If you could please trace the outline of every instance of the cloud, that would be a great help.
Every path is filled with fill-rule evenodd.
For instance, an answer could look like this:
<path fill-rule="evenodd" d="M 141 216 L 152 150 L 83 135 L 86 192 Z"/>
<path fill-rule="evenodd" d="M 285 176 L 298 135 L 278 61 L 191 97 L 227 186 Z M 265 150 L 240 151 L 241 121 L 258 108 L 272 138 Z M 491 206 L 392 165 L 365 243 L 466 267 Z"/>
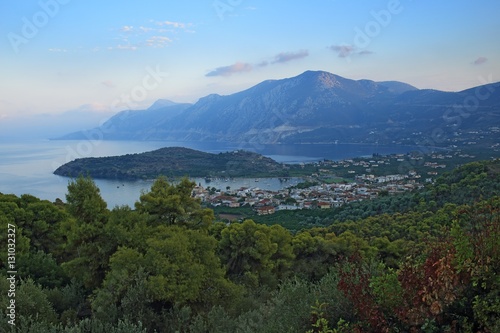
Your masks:
<path fill-rule="evenodd" d="M 212 71 L 206 74 L 205 76 L 209 77 L 218 76 L 229 76 L 233 74 L 238 73 L 247 72 L 252 70 L 252 65 L 247 63 L 238 62 L 234 64 L 229 66 L 227 66 L 219 67 Z"/>
<path fill-rule="evenodd" d="M 337 54 L 339 58 L 345 58 L 357 55 L 368 55 L 374 53 L 368 50 L 359 50 L 356 46 L 347 44 L 344 44 L 340 45 L 333 45 L 328 48 Z"/>
<path fill-rule="evenodd" d="M 307 50 L 301 50 L 297 52 L 283 52 L 276 55 L 273 62 L 271 63 L 285 63 L 294 60 L 303 58 L 308 56 L 309 54 Z"/>
<path fill-rule="evenodd" d="M 48 51 L 51 52 L 61 52 L 65 53 L 69 51 L 68 50 L 63 48 L 49 48 Z"/>
<path fill-rule="evenodd" d="M 131 25 L 125 25 L 117 29 L 121 34 L 114 39 L 120 40 L 122 44 L 110 46 L 109 45 L 108 50 L 132 50 L 134 51 L 140 48 L 150 47 L 155 48 L 162 48 L 173 42 L 173 35 L 177 35 L 179 33 L 194 33 L 195 31 L 191 30 L 193 23 L 188 23 L 169 21 L 160 21 L 150 20 L 147 24 L 137 26 Z M 99 51 L 99 49 L 95 49 L 94 51 Z"/>
<path fill-rule="evenodd" d="M 134 51 L 138 49 L 138 47 L 134 45 L 122 45 L 120 44 L 115 47 L 107 48 L 110 49 L 127 50 L 129 50 Z"/>
<path fill-rule="evenodd" d="M 151 47 L 156 47 L 154 48 L 160 47 L 164 47 L 164 46 L 173 41 L 169 38 L 164 36 L 153 36 L 149 38 L 146 41 L 145 45 Z"/>
<path fill-rule="evenodd" d="M 138 28 L 141 32 L 146 33 L 150 31 L 154 31 L 154 28 L 147 27 L 141 26 Z"/>
<path fill-rule="evenodd" d="M 475 65 L 481 65 L 487 62 L 488 60 L 488 58 L 481 56 L 482 57 L 478 57 L 473 63 Z"/>
<path fill-rule="evenodd" d="M 120 31 L 125 32 L 131 32 L 133 30 L 133 26 L 126 26 L 128 25 L 124 26 L 121 29 L 120 27 Z"/>
<path fill-rule="evenodd" d="M 364 51 L 360 51 L 356 54 L 361 55 L 369 55 L 374 53 L 374 52 L 367 50 L 362 50 Z"/>
<path fill-rule="evenodd" d="M 110 80 L 107 80 L 103 81 L 100 83 L 107 87 L 112 88 L 116 87 L 115 86 L 115 84 Z"/>
<path fill-rule="evenodd" d="M 240 62 L 236 62 L 235 64 L 228 66 L 219 67 L 204 76 L 210 77 L 215 76 L 229 76 L 236 73 L 240 73 L 252 71 L 255 68 L 260 68 L 279 63 L 284 63 L 295 60 L 307 57 L 310 53 L 306 50 L 301 50 L 297 52 L 283 52 L 278 54 L 272 58 L 272 61 L 264 60 L 260 62 L 253 65 L 249 63 Z"/>
<path fill-rule="evenodd" d="M 329 48 L 333 51 L 338 53 L 338 56 L 343 58 L 346 57 L 350 56 L 354 51 L 354 48 L 356 48 L 352 45 L 333 45 Z"/>
<path fill-rule="evenodd" d="M 172 27 L 178 29 L 185 29 L 193 24 L 189 23 L 185 23 L 168 21 L 162 21 L 160 22 L 156 22 L 157 25 L 162 26 L 167 26 Z"/>

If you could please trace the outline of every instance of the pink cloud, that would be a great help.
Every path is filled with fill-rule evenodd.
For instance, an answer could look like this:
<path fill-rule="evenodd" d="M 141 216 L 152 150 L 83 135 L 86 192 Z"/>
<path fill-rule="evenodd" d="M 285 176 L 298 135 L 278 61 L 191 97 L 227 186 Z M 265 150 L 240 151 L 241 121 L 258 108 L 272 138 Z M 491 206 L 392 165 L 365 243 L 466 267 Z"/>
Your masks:
<path fill-rule="evenodd" d="M 238 62 L 234 64 L 227 66 L 219 67 L 205 75 L 205 76 L 209 77 L 214 76 L 229 76 L 236 73 L 247 72 L 252 70 L 252 65 L 247 63 Z"/>
<path fill-rule="evenodd" d="M 475 65 L 481 65 L 487 62 L 488 60 L 488 58 L 481 56 L 482 57 L 478 57 L 473 63 Z"/>

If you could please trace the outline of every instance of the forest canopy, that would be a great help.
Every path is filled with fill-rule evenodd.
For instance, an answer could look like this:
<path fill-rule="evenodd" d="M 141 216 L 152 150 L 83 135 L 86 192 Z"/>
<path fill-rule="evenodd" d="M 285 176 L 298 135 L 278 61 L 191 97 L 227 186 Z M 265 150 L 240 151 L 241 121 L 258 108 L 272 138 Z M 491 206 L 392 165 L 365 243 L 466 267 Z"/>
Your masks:
<path fill-rule="evenodd" d="M 108 208 L 92 178 L 82 176 L 69 181 L 66 201 L 48 202 L 27 194 L 20 196 L 0 194 L 1 248 L 0 307 L 0 331 L 5 332 L 400 332 L 500 332 L 500 163 L 496 161 L 470 163 L 449 172 L 421 191 L 392 198 L 386 197 L 321 214 L 322 224 L 292 231 L 284 227 L 286 220 L 263 224 L 250 220 L 228 224 L 216 220 L 213 212 L 191 196 L 195 184 L 187 179 L 174 184 L 161 177 L 139 198 L 134 207 L 125 206 Z M 15 297 L 8 296 L 12 289 L 7 258 L 8 230 L 15 226 Z M 15 318 L 9 317 L 8 306 L 15 299 Z"/>

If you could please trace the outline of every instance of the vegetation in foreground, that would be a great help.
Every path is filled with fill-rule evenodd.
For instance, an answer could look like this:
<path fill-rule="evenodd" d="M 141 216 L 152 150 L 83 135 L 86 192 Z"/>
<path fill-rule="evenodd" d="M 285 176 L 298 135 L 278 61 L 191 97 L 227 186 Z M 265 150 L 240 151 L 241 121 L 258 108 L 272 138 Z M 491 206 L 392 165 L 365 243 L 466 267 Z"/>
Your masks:
<path fill-rule="evenodd" d="M 213 211 L 202 207 L 190 194 L 194 184 L 186 179 L 174 186 L 161 177 L 142 195 L 133 208 L 125 206 L 109 210 L 92 179 L 81 177 L 69 182 L 66 203 L 42 201 L 30 195 L 0 195 L 1 248 L 7 249 L 9 224 L 16 227 L 15 326 L 10 325 L 6 310 L 11 298 L 8 293 L 12 287 L 7 279 L 7 251 L 2 251 L 0 285 L 0 331 L 9 332 L 346 332 L 500 332 L 500 232 L 499 161 L 491 162 L 475 162 L 461 167 L 441 177 L 436 184 L 415 195 L 418 200 L 402 210 L 375 200 L 376 214 L 357 214 L 332 215 L 324 226 L 304 229 L 293 233 L 278 224 L 266 225 L 247 220 L 241 223 L 227 224 L 215 221 Z"/>

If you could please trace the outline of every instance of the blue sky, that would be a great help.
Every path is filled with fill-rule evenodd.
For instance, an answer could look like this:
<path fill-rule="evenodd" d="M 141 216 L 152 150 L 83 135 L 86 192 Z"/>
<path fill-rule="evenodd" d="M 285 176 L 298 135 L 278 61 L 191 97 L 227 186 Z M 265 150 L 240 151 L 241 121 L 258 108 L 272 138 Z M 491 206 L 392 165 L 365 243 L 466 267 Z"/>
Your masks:
<path fill-rule="evenodd" d="M 376 0 L 366 1 L 336 0 L 299 1 L 227 0 L 174 1 L 160 0 L 134 1 L 58 0 L 2 0 L 0 4 L 0 74 L 0 119 L 26 114 L 57 113 L 81 107 L 104 112 L 145 106 L 162 97 L 179 102 L 193 102 L 210 93 L 229 94 L 249 87 L 267 79 L 277 79 L 295 76 L 307 70 L 323 70 L 352 79 L 397 80 L 412 84 L 417 87 L 456 91 L 490 82 L 500 81 L 500 19 L 500 0 L 471 1 Z"/>

